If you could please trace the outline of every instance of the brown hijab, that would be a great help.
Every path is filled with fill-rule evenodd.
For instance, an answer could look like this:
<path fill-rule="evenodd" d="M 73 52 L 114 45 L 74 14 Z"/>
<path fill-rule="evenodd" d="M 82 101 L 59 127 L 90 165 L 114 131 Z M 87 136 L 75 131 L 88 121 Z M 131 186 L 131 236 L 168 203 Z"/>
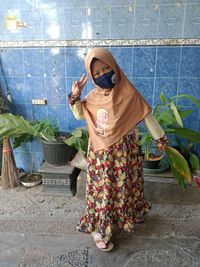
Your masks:
<path fill-rule="evenodd" d="M 111 91 L 109 95 L 105 95 L 105 89 L 102 89 L 96 85 L 94 89 L 89 93 L 82 103 L 84 115 L 87 123 L 91 144 L 95 151 L 107 148 L 118 141 L 130 130 L 140 122 L 151 110 L 151 108 L 127 78 L 117 64 L 111 53 L 107 50 L 103 48 L 94 48 L 86 55 L 85 62 L 86 69 L 89 75 L 94 82 L 91 71 L 91 63 L 94 58 L 98 59 L 111 67 L 117 76 L 118 81 Z"/>

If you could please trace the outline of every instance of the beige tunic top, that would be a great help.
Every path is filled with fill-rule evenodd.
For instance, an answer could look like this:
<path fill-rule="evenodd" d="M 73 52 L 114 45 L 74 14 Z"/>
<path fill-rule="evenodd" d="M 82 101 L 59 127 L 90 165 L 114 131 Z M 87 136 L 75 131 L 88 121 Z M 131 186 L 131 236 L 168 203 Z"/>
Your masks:
<path fill-rule="evenodd" d="M 158 122 L 150 112 L 146 117 L 145 115 L 144 121 L 145 125 L 154 139 L 155 140 L 157 140 L 163 137 L 165 134 L 164 130 L 161 127 Z M 82 108 L 81 103 L 80 101 L 76 101 L 74 105 L 70 105 L 71 110 L 74 115 L 76 119 L 80 120 L 84 119 L 84 116 Z"/>

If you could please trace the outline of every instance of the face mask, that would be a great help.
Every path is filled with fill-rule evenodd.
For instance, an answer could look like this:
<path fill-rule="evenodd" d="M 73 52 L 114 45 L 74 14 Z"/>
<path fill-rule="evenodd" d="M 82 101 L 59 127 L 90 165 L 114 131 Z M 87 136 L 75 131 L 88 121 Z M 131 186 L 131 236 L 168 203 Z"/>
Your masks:
<path fill-rule="evenodd" d="M 100 87 L 102 88 L 109 89 L 114 87 L 117 81 L 116 76 L 116 75 L 112 69 L 110 72 L 104 74 L 99 77 L 94 79 L 95 83 Z"/>

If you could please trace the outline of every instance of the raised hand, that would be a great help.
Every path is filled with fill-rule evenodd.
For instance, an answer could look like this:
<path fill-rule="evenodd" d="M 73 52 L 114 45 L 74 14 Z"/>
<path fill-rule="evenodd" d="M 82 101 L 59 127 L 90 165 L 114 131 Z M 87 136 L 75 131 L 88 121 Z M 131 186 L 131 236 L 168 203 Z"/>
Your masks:
<path fill-rule="evenodd" d="M 89 78 L 85 75 L 87 74 L 83 74 L 79 81 L 73 81 L 72 86 L 72 93 L 74 96 L 78 96 L 81 95 L 82 90 L 86 83 L 87 83 L 88 79 Z"/>

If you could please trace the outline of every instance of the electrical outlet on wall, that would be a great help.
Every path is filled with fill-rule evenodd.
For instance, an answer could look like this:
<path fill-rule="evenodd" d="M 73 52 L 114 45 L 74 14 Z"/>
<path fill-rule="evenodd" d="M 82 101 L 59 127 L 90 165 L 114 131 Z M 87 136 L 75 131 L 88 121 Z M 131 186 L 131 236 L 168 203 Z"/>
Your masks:
<path fill-rule="evenodd" d="M 32 104 L 35 105 L 47 105 L 47 99 L 45 98 L 43 99 L 32 99 Z"/>

